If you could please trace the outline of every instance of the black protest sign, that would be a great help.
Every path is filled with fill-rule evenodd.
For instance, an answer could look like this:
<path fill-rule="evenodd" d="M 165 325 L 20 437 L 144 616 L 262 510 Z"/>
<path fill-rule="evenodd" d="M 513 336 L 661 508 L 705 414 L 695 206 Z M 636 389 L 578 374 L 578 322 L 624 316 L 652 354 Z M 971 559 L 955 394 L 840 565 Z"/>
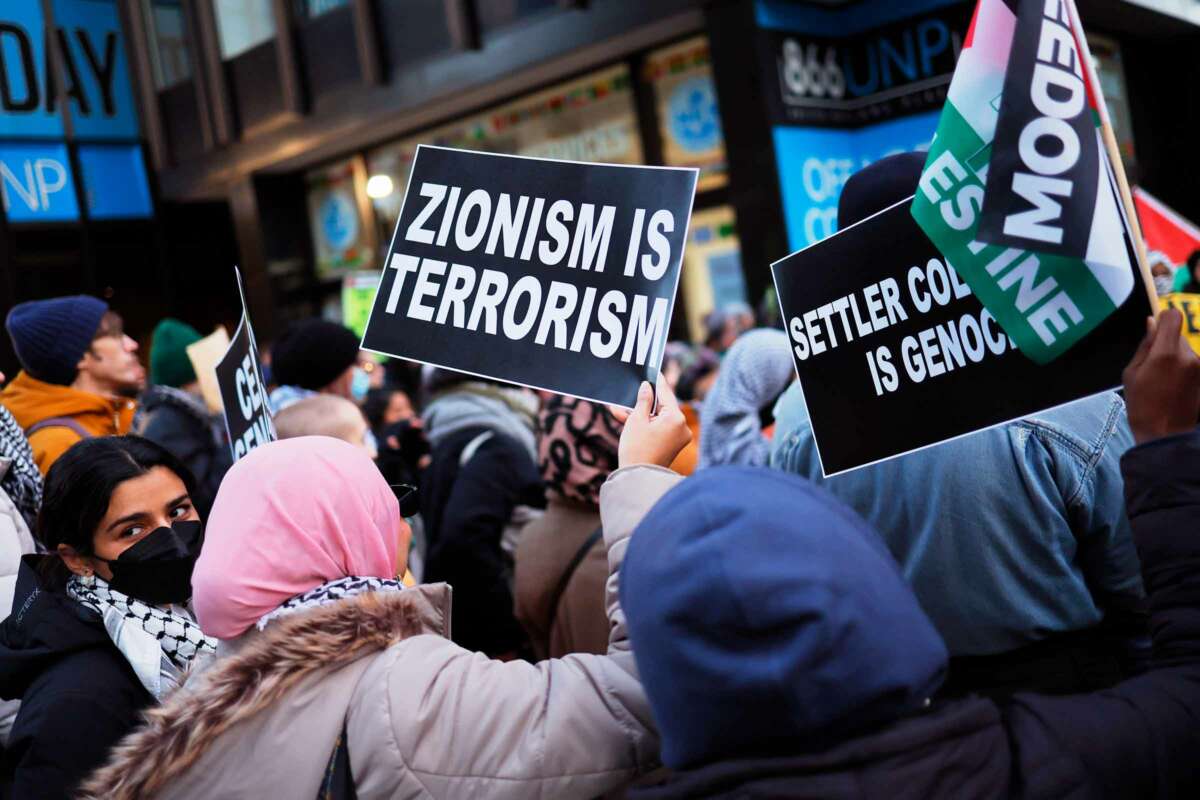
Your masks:
<path fill-rule="evenodd" d="M 639 383 L 656 375 L 669 326 L 697 175 L 696 170 L 578 163 L 470 152 L 420 145 L 401 212 L 363 341 L 363 349 L 595 401 L 633 406 Z"/>
<path fill-rule="evenodd" d="M 1078 259 L 1087 258 L 1099 191 L 1110 192 L 1093 115 L 1094 110 L 1084 81 L 1082 57 L 1075 40 L 1067 0 L 1019 0 L 1018 14 L 1006 72 L 977 236 L 980 241 Z"/>
<path fill-rule="evenodd" d="M 237 329 L 226 352 L 215 368 L 216 375 L 223 403 L 226 426 L 235 461 L 247 454 L 253 448 L 276 439 L 262 375 L 256 343 L 246 308 L 244 293 L 242 293 L 242 315 Z M 242 288 L 240 272 L 237 277 L 240 293 Z"/>
<path fill-rule="evenodd" d="M 1133 292 L 1123 305 L 1064 357 L 1041 367 L 1020 353 L 913 220 L 908 199 L 772 265 L 774 279 L 824 474 L 829 476 L 1019 418 L 1119 386 L 1121 372 L 1142 339 L 1151 309 L 1144 293 Z"/>

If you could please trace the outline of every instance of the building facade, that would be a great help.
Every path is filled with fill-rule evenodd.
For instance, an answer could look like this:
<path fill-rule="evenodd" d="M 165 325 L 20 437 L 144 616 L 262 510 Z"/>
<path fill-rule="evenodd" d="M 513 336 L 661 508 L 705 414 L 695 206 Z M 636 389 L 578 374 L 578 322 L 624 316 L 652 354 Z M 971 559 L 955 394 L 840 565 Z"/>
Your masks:
<path fill-rule="evenodd" d="M 107 296 L 141 335 L 166 311 L 202 327 L 237 319 L 232 264 L 242 266 L 256 327 L 264 343 L 289 319 L 318 313 L 356 325 L 396 223 L 416 144 L 427 143 L 553 158 L 698 167 L 701 172 L 672 336 L 699 339 L 707 311 L 742 302 L 771 311 L 769 263 L 836 230 L 836 199 L 849 174 L 888 153 L 927 146 L 974 6 L 961 0 L 327 0 L 6 0 L 0 12 L 0 175 L 5 213 L 0 234 L 0 304 L 77 290 Z M 1131 179 L 1191 219 L 1200 219 L 1200 204 L 1189 178 L 1200 166 L 1191 134 L 1200 118 L 1199 67 L 1191 54 L 1200 40 L 1198 0 L 1078 0 Z M 0 367 L 12 369 L 11 353 L 0 352 Z"/>

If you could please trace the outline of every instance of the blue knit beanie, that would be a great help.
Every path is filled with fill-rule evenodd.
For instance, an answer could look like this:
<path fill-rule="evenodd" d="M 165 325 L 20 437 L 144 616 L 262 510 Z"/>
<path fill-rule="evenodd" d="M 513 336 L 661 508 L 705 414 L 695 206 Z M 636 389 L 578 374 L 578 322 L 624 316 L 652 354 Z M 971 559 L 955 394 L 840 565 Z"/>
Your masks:
<path fill-rule="evenodd" d="M 7 316 L 6 326 L 18 359 L 24 370 L 36 379 L 60 385 L 69 385 L 75 380 L 78 363 L 90 346 L 108 309 L 108 305 L 99 299 L 84 295 L 71 296 L 24 302 L 13 307 Z"/>

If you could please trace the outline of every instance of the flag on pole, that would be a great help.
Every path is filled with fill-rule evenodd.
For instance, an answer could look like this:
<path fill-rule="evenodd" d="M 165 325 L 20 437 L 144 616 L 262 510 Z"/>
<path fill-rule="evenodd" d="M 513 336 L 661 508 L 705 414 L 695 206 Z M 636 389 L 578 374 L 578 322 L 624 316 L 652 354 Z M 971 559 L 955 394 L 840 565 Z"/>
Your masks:
<path fill-rule="evenodd" d="M 979 0 L 948 94 L 912 207 L 913 217 L 1022 352 L 1037 363 L 1049 363 L 1087 335 L 1128 298 L 1139 278 L 1134 241 L 1101 135 L 1108 116 L 1071 0 Z"/>
<path fill-rule="evenodd" d="M 1192 252 L 1200 249 L 1200 228 L 1186 219 L 1138 186 L 1133 191 L 1133 197 L 1147 246 L 1153 252 L 1160 253 L 1174 266 L 1183 265 Z"/>

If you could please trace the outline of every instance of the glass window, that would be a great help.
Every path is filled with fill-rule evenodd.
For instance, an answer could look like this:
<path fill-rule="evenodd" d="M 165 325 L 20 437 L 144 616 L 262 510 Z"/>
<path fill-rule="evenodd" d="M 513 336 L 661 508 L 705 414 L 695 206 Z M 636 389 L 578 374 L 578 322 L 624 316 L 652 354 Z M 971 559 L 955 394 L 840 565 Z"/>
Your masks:
<path fill-rule="evenodd" d="M 156 88 L 162 90 L 182 83 L 191 78 L 189 56 L 185 33 L 184 14 L 180 0 L 144 0 L 143 7 L 149 40 L 149 49 Z"/>
<path fill-rule="evenodd" d="M 670 47 L 650 52 L 645 59 L 644 75 L 654 92 L 665 166 L 699 167 L 701 173 L 697 188 L 701 191 L 725 185 L 727 181 L 727 164 L 719 110 L 712 72 L 708 43 L 706 37 L 696 37 Z"/>
<path fill-rule="evenodd" d="M 386 176 L 389 181 L 375 180 L 368 192 L 375 206 L 381 232 L 380 242 L 388 242 L 399 214 L 411 164 L 420 143 L 491 152 L 561 159 L 626 164 L 643 164 L 643 150 L 638 128 L 629 70 L 621 64 L 537 93 L 496 108 L 379 148 L 367 156 L 370 176 Z"/>
<path fill-rule="evenodd" d="M 556 9 L 556 0 L 486 0 L 476 4 L 477 13 L 480 28 L 484 33 L 513 24 L 523 18 Z"/>
<path fill-rule="evenodd" d="M 1112 124 L 1114 133 L 1122 159 L 1127 170 L 1135 169 L 1136 160 L 1129 100 L 1121 50 L 1117 42 L 1102 36 L 1087 34 L 1087 40 Z"/>
<path fill-rule="evenodd" d="M 222 58 L 229 60 L 273 38 L 275 34 L 275 24 L 271 0 L 214 0 L 214 7 L 218 26 Z"/>
<path fill-rule="evenodd" d="M 350 0 L 296 0 L 297 17 L 303 19 L 305 18 L 310 19 L 320 16 L 330 11 L 350 5 L 349 4 Z"/>
<path fill-rule="evenodd" d="M 361 162 L 353 159 L 309 172 L 306 176 L 309 217 L 318 277 L 324 279 L 340 275 L 353 270 L 369 269 L 373 266 L 374 248 L 374 230 L 367 224 L 365 203 L 360 200 L 364 195 L 363 187 L 359 186 L 361 178 Z"/>

